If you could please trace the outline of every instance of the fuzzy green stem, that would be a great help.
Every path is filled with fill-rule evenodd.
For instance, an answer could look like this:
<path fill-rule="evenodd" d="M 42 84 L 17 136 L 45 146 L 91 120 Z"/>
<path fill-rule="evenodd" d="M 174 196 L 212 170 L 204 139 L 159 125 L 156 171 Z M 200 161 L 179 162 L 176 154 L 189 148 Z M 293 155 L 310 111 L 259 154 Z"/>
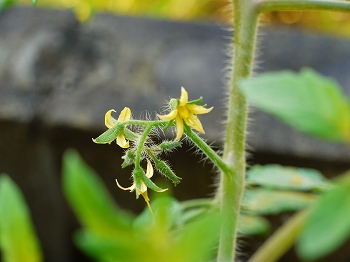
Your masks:
<path fill-rule="evenodd" d="M 252 71 L 253 59 L 256 37 L 256 32 L 258 17 L 258 13 L 253 9 L 252 0 L 233 0 L 234 24 L 234 44 L 233 73 L 231 86 L 229 92 L 229 100 L 227 121 L 226 136 L 223 158 L 225 162 L 230 168 L 230 172 L 222 172 L 219 189 L 217 195 L 219 200 L 222 217 L 221 233 L 220 238 L 218 254 L 218 261 L 233 261 L 235 256 L 237 230 L 241 201 L 245 185 L 245 175 L 246 163 L 245 154 L 247 111 L 247 104 L 246 99 L 239 90 L 238 83 L 242 78 L 249 77 Z"/>
<path fill-rule="evenodd" d="M 190 127 L 188 127 L 185 123 L 184 127 L 184 131 L 188 138 L 190 138 L 196 145 L 220 170 L 221 171 L 226 173 L 230 173 L 232 171 L 231 170 L 218 154 L 205 142 L 198 135 L 192 131 Z"/>
<path fill-rule="evenodd" d="M 285 1 L 277 0 L 254 0 L 254 7 L 257 12 L 275 11 L 290 10 L 302 10 L 337 11 L 341 11 L 346 12 L 350 11 L 350 2 L 340 1 L 333 1 L 311 0 L 283 0 Z"/>
<path fill-rule="evenodd" d="M 309 213 L 309 208 L 296 214 L 292 217 L 283 225 L 277 230 L 275 234 L 270 237 L 254 255 L 250 258 L 249 262 L 267 262 L 265 261 L 273 262 L 278 260 L 286 251 L 290 249 L 295 242 L 301 230 L 304 225 Z"/>
<path fill-rule="evenodd" d="M 132 119 L 134 120 L 123 121 L 124 126 L 131 125 L 136 125 L 147 126 L 151 125 L 153 127 L 151 128 L 158 127 L 162 127 L 166 126 L 169 122 L 170 121 L 155 120 L 151 121 L 143 120 L 136 120 Z"/>
<path fill-rule="evenodd" d="M 135 169 L 140 167 L 141 158 L 142 150 L 146 141 L 147 137 L 155 125 L 151 124 L 147 126 L 143 132 L 139 140 L 136 152 L 135 153 Z"/>

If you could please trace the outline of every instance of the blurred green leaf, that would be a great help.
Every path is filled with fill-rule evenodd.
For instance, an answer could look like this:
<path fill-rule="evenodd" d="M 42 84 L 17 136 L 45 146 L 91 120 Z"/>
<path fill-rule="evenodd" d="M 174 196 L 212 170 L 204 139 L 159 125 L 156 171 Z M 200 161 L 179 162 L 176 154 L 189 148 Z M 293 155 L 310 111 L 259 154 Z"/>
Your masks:
<path fill-rule="evenodd" d="M 205 215 L 195 221 L 187 224 L 178 232 L 178 236 L 179 240 L 173 245 L 172 250 L 172 257 L 171 261 L 174 262 L 180 261 L 185 262 L 199 262 L 208 261 L 215 252 L 214 247 L 218 244 L 220 229 L 220 217 L 218 212 L 214 213 L 208 211 Z"/>
<path fill-rule="evenodd" d="M 133 217 L 129 214 L 119 209 L 113 201 L 112 198 L 106 189 L 101 180 L 90 167 L 87 166 L 75 151 L 70 150 L 65 153 L 63 163 L 63 186 L 65 194 L 68 200 L 79 220 L 85 227 L 97 235 L 112 236 L 120 234 L 121 235 L 131 229 L 131 221 Z"/>
<path fill-rule="evenodd" d="M 22 194 L 20 190 L 12 180 L 8 176 L 4 174 L 0 176 L 0 246 L 3 256 L 4 262 L 38 262 L 43 261 L 41 248 L 31 221 L 29 212 Z"/>
<path fill-rule="evenodd" d="M 175 199 L 171 197 L 167 196 L 163 196 L 155 199 L 151 202 L 151 206 L 154 211 L 154 216 L 153 218 L 148 208 L 145 208 L 143 212 L 135 219 L 133 225 L 135 230 L 139 231 L 146 230 L 145 234 L 153 230 L 160 230 L 165 232 L 170 230 L 176 226 L 182 215 L 182 211 L 181 204 Z"/>
<path fill-rule="evenodd" d="M 343 142 L 349 139 L 350 129 L 350 111 L 348 102 L 337 83 L 330 79 L 322 76 L 310 69 L 304 69 L 298 74 L 290 71 L 286 71 L 275 73 L 269 73 L 263 74 L 255 78 L 242 80 L 240 84 L 242 90 L 253 104 L 260 109 L 272 114 L 290 125 L 301 132 L 324 139 L 336 142 Z"/>
<path fill-rule="evenodd" d="M 330 188 L 331 184 L 322 175 L 319 171 L 312 169 L 305 168 L 287 167 L 282 166 L 274 164 L 261 166 L 257 165 L 253 166 L 247 173 L 247 183 L 251 185 L 257 185 L 265 187 L 289 190 L 301 190 L 305 191 L 312 190 L 322 190 Z"/>
<path fill-rule="evenodd" d="M 262 235 L 266 235 L 270 230 L 270 225 L 268 221 L 264 218 L 260 216 L 247 215 L 243 215 L 240 219 L 238 229 L 239 235 L 243 236 Z"/>
<path fill-rule="evenodd" d="M 145 261 L 144 257 L 147 252 L 144 248 L 149 246 L 143 243 L 135 236 L 130 237 L 130 235 L 125 232 L 121 234 L 113 236 L 105 236 L 97 235 L 88 230 L 80 230 L 75 234 L 74 238 L 75 242 L 79 247 L 82 250 L 87 254 L 98 261 L 108 262 L 117 261 L 141 261 L 150 262 L 153 260 L 147 259 Z M 152 257 L 152 251 L 148 250 L 149 257 Z M 130 231 L 129 233 L 134 235 L 134 232 Z"/>
<path fill-rule="evenodd" d="M 37 0 L 32 0 L 32 5 L 35 7 L 37 4 Z"/>
<path fill-rule="evenodd" d="M 116 261 L 145 262 L 197 262 L 206 261 L 211 255 L 218 240 L 220 225 L 218 214 L 211 214 L 207 212 L 188 223 L 179 227 L 176 226 L 182 209 L 180 203 L 171 197 L 160 197 L 152 202 L 152 209 L 155 210 L 153 219 L 148 209 L 146 209 L 134 220 L 133 227 L 129 232 L 124 234 L 132 236 L 123 238 L 117 235 L 113 236 L 99 236 L 87 230 L 83 230 L 76 234 L 75 239 L 81 249 L 94 258 L 99 261 L 108 262 Z"/>
<path fill-rule="evenodd" d="M 316 197 L 315 195 L 307 193 L 291 191 L 281 191 L 265 189 L 247 189 L 244 194 L 243 199 L 242 205 L 245 211 L 248 211 L 255 214 L 261 214 L 265 215 L 276 214 L 282 212 L 296 211 L 301 209 L 307 206 L 315 201 Z"/>
<path fill-rule="evenodd" d="M 301 257 L 307 260 L 315 260 L 324 256 L 330 253 L 340 246 L 349 236 L 350 232 L 350 188 L 349 184 L 343 184 L 325 193 L 321 199 L 317 203 L 311 213 L 297 242 L 297 250 Z"/>
<path fill-rule="evenodd" d="M 15 5 L 16 4 L 16 0 L 4 0 L 0 2 L 0 12 L 1 12 Z"/>

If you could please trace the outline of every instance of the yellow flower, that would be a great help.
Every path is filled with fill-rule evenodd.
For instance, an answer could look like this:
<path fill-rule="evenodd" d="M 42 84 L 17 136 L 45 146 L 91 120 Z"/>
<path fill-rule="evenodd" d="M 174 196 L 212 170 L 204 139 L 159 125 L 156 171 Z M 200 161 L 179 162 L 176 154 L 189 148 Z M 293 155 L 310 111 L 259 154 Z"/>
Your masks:
<path fill-rule="evenodd" d="M 182 136 L 184 132 L 184 123 L 193 128 L 199 132 L 204 134 L 205 133 L 201 123 L 196 115 L 201 114 L 205 114 L 210 112 L 214 107 L 206 108 L 197 104 L 201 102 L 201 99 L 194 101 L 188 101 L 188 94 L 186 90 L 181 86 L 181 95 L 179 100 L 176 100 L 176 105 L 169 114 L 165 115 L 157 115 L 162 120 L 169 121 L 175 119 L 176 123 L 177 134 L 175 140 L 179 140 Z"/>
<path fill-rule="evenodd" d="M 127 121 L 131 119 L 131 110 L 127 107 L 125 107 L 121 112 L 117 120 L 112 117 L 112 112 L 117 112 L 113 109 L 109 110 L 105 115 L 105 123 L 106 127 L 110 129 L 111 128 L 115 126 L 118 122 L 122 122 Z M 129 147 L 129 143 L 122 132 L 120 132 L 116 138 L 116 141 L 119 146 L 123 148 L 127 148 Z"/>
<path fill-rule="evenodd" d="M 147 187 L 145 183 L 142 181 L 141 180 L 140 187 L 141 188 L 137 188 L 135 180 L 134 182 L 131 186 L 126 188 L 122 187 L 116 179 L 117 186 L 121 189 L 124 190 L 130 190 L 130 192 L 136 191 L 139 195 L 142 195 L 145 200 L 150 211 L 153 216 L 153 213 L 149 202 L 150 202 L 147 191 Z M 150 161 L 147 158 L 147 165 L 146 176 L 147 178 L 151 178 L 152 177 L 154 172 L 153 167 Z M 167 190 L 168 189 L 163 189 L 156 192 L 163 192 Z"/>

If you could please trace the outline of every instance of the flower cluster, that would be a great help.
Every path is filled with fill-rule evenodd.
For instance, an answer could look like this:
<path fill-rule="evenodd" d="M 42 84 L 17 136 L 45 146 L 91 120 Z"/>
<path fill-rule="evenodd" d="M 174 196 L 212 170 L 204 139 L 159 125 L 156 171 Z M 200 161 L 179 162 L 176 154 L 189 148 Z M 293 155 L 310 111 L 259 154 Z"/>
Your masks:
<path fill-rule="evenodd" d="M 201 133 L 205 133 L 202 125 L 197 116 L 199 114 L 205 114 L 210 112 L 214 107 L 208 108 L 200 105 L 202 98 L 196 100 L 188 101 L 188 93 L 182 86 L 181 91 L 181 95 L 179 99 L 171 99 L 169 103 L 171 112 L 165 115 L 158 115 L 160 120 L 149 121 L 133 120 L 131 116 L 131 110 L 126 107 L 120 113 L 118 119 L 113 118 L 112 113 L 117 111 L 110 109 L 105 115 L 105 125 L 109 129 L 92 141 L 96 143 L 101 144 L 109 144 L 115 140 L 120 147 L 126 150 L 123 157 L 124 161 L 121 168 L 134 165 L 134 169 L 132 173 L 133 183 L 129 188 L 122 187 L 116 179 L 117 187 L 126 190 L 135 191 L 137 199 L 142 194 L 152 214 L 147 189 L 149 188 L 157 192 L 163 192 L 168 189 L 163 189 L 154 184 L 150 179 L 154 173 L 153 165 L 158 172 L 171 180 L 175 185 L 180 182 L 180 178 L 176 176 L 168 164 L 159 158 L 162 152 L 170 151 L 182 145 L 180 141 L 186 127 L 190 127 Z M 159 144 L 150 142 L 149 136 L 153 128 L 165 128 L 176 125 L 176 138 L 172 141 L 164 141 Z M 132 125 L 138 125 L 144 127 L 135 133 L 128 128 Z M 146 160 L 147 164 L 146 173 L 141 166 L 141 162 Z"/>

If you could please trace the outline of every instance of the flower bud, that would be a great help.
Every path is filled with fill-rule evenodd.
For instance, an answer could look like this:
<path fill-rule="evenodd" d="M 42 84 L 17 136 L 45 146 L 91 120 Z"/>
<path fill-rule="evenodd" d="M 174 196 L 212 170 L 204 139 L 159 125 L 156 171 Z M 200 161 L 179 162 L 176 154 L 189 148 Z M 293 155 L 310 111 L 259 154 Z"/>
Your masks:
<path fill-rule="evenodd" d="M 125 155 L 121 158 L 125 160 L 123 161 L 122 165 L 122 168 L 124 168 L 133 164 L 135 160 L 135 154 L 134 150 L 127 150 L 125 154 Z"/>
<path fill-rule="evenodd" d="M 179 183 L 181 179 L 181 178 L 175 175 L 175 174 L 167 164 L 163 161 L 158 160 L 156 161 L 155 162 L 155 166 L 159 172 L 170 179 L 175 185 Z"/>
<path fill-rule="evenodd" d="M 181 147 L 182 143 L 179 141 L 166 141 L 162 142 L 159 146 L 159 148 L 163 151 L 167 151 L 175 149 L 177 147 Z"/>

